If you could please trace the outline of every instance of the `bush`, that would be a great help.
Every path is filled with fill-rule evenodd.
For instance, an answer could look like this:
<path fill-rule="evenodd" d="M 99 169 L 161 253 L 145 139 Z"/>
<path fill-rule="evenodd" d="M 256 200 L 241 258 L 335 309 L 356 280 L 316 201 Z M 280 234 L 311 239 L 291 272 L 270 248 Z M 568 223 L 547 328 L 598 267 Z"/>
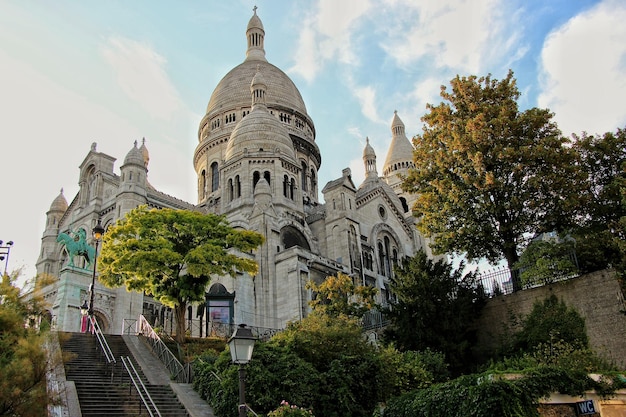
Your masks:
<path fill-rule="evenodd" d="M 452 381 L 435 385 L 429 388 L 412 392 L 390 400 L 383 413 L 384 417 L 490 417 L 494 416 L 509 417 L 538 417 L 539 400 L 556 392 L 573 396 L 582 396 L 586 390 L 594 390 L 602 396 L 607 396 L 626 385 L 617 378 L 596 382 L 583 371 L 573 371 L 554 367 L 543 366 L 528 371 L 518 378 L 510 379 L 488 373 L 462 376 Z"/>
<path fill-rule="evenodd" d="M 312 411 L 299 407 L 295 405 L 290 405 L 287 401 L 282 401 L 280 406 L 275 410 L 268 413 L 267 417 L 312 417 L 313 415 Z"/>
<path fill-rule="evenodd" d="M 559 301 L 555 294 L 541 301 L 536 301 L 530 314 L 522 320 L 523 329 L 514 336 L 514 351 L 523 351 L 528 352 L 532 351 L 541 344 L 550 344 L 555 342 L 562 341 L 571 345 L 576 349 L 588 348 L 588 338 L 586 332 L 585 321 L 575 309 L 569 308 L 563 301 Z"/>

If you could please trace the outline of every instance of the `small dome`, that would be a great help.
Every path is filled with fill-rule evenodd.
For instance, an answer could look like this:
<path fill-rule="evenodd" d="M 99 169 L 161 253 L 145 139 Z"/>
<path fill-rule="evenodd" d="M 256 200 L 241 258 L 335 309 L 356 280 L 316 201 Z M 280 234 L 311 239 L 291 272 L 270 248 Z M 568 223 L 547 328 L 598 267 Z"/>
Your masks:
<path fill-rule="evenodd" d="M 285 127 L 262 106 L 255 107 L 242 121 L 240 121 L 234 129 L 229 139 L 225 153 L 225 160 L 227 161 L 234 157 L 245 153 L 254 154 L 261 152 L 266 154 L 273 153 L 279 153 L 290 159 L 295 163 L 296 156 L 292 141 Z"/>
<path fill-rule="evenodd" d="M 254 14 L 253 15 L 250 20 L 247 27 L 247 30 L 255 29 L 259 29 L 264 31 L 264 28 L 262 23 L 260 19 L 256 13 L 257 8 L 256 5 L 253 9 Z"/>
<path fill-rule="evenodd" d="M 64 212 L 67 210 L 68 206 L 67 200 L 65 198 L 63 194 L 63 189 L 61 189 L 59 194 L 53 201 L 50 207 L 50 211 L 55 211 Z"/>
<path fill-rule="evenodd" d="M 255 197 L 263 195 L 272 195 L 271 190 L 269 184 L 265 178 L 261 178 L 257 183 L 254 189 L 254 195 Z"/>
<path fill-rule="evenodd" d="M 137 165 L 144 166 L 144 155 L 142 151 L 137 147 L 137 141 L 134 142 L 134 147 L 129 151 L 124 160 L 124 165 L 133 164 Z"/>
<path fill-rule="evenodd" d="M 262 153 L 266 156 L 283 156 L 290 159 L 295 163 L 296 155 L 293 143 L 286 128 L 272 115 L 268 111 L 265 100 L 267 86 L 258 65 L 257 71 L 251 82 L 250 88 L 252 107 L 252 111 L 237 124 L 232 132 L 225 151 L 225 160 L 244 154 L 257 154 Z"/>
<path fill-rule="evenodd" d="M 363 157 L 367 159 L 373 158 L 377 157 L 376 156 L 375 152 L 372 146 L 370 145 L 368 136 L 367 138 L 366 136 L 366 145 L 363 152 Z"/>
<path fill-rule="evenodd" d="M 140 148 L 139 148 L 142 153 L 144 162 L 144 164 L 147 168 L 149 161 L 149 152 L 146 146 L 145 145 L 145 136 L 142 140 L 142 144 Z"/>

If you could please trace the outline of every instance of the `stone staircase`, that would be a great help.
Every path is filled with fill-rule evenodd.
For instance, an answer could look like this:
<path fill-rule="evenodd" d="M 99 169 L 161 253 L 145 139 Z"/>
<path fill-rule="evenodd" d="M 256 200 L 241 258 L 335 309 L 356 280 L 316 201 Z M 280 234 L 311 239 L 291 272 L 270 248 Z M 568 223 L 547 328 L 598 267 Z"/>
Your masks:
<path fill-rule="evenodd" d="M 94 335 L 86 333 L 64 333 L 60 337 L 65 366 L 66 380 L 74 382 L 76 389 L 83 417 L 128 416 L 151 415 L 144 406 L 136 389 L 123 365 L 122 357 L 130 359 L 138 373 L 150 396 L 157 407 L 162 417 L 189 417 L 188 413 L 169 385 L 158 385 L 150 384 L 138 365 L 126 343 L 120 335 L 105 335 L 116 362 L 113 366 L 109 365 L 101 352 Z"/>

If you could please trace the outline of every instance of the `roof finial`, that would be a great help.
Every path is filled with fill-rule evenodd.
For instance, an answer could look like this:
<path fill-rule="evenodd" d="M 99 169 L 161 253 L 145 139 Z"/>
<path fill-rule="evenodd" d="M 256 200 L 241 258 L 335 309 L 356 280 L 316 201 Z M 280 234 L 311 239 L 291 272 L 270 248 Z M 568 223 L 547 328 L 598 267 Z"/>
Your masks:
<path fill-rule="evenodd" d="M 256 7 L 256 5 L 253 7 L 253 11 L 256 16 L 257 5 Z"/>

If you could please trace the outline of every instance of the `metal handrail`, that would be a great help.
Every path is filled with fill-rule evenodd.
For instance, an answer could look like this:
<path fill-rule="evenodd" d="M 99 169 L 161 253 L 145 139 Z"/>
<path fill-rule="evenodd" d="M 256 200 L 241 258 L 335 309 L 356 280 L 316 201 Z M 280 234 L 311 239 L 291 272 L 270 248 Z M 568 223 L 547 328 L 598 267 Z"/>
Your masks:
<path fill-rule="evenodd" d="M 116 362 L 115 358 L 106 340 L 96 319 L 92 316 L 90 319 L 92 331 L 95 334 L 101 348 L 109 364 L 115 364 Z"/>
<path fill-rule="evenodd" d="M 140 315 L 137 324 L 136 333 L 144 336 L 150 345 L 153 351 L 164 364 L 167 368 L 172 378 L 181 383 L 191 383 L 191 372 L 189 372 L 189 367 L 183 366 L 180 362 L 165 344 L 151 326 L 143 315 Z"/>
<path fill-rule="evenodd" d="M 151 417 L 156 417 L 154 416 L 162 417 L 160 412 L 154 401 L 151 396 L 140 377 L 134 365 L 128 356 L 125 358 L 121 356 L 122 363 L 128 374 L 130 379 L 138 393 L 143 404 L 146 409 Z"/>

